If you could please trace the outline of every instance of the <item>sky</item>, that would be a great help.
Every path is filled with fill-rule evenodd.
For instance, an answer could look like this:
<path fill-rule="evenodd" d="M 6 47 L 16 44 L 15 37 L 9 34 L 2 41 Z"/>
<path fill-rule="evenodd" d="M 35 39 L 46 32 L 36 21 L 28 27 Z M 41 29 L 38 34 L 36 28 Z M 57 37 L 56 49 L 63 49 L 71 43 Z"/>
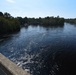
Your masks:
<path fill-rule="evenodd" d="M 13 16 L 15 17 L 19 16 L 24 17 L 37 17 L 35 18 L 39 17 L 54 16 L 55 16 L 55 17 L 59 15 L 60 17 L 69 18 L 76 18 L 76 0 L 0 0 L 0 11 L 4 13 L 4 12 L 8 12 L 9 13 Z"/>

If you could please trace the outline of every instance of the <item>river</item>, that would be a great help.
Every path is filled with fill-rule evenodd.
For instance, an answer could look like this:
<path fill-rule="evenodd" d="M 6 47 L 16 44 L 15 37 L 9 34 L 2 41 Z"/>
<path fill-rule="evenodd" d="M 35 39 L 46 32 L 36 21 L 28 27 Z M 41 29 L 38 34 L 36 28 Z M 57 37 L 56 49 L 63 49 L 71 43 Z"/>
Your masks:
<path fill-rule="evenodd" d="M 21 67 L 25 70 L 29 72 L 33 75 L 76 75 L 76 25 L 72 25 L 72 24 L 65 23 L 64 26 L 60 27 L 59 26 L 57 27 L 50 27 L 34 26 L 22 27 L 20 31 L 20 32 L 13 34 L 10 35 L 10 37 L 6 38 L 1 42 L 0 43 L 0 53 L 1 53 L 7 57 L 15 63 L 20 67 Z"/>

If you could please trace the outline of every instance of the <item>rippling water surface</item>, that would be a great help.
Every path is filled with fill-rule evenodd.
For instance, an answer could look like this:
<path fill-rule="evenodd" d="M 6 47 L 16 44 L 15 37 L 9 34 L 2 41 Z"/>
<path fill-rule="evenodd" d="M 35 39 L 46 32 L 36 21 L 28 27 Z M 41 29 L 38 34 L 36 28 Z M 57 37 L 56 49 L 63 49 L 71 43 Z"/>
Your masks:
<path fill-rule="evenodd" d="M 21 28 L 20 32 L 19 32 L 15 34 L 9 35 L 11 36 L 5 39 L 1 42 L 0 43 L 0 53 L 4 54 L 7 57 L 14 62 L 19 66 L 31 73 L 33 75 L 76 75 L 76 25 L 73 25 L 66 23 L 65 22 L 64 26 L 60 27 L 46 27 L 34 26 L 30 26 L 26 28 L 26 27 Z"/>

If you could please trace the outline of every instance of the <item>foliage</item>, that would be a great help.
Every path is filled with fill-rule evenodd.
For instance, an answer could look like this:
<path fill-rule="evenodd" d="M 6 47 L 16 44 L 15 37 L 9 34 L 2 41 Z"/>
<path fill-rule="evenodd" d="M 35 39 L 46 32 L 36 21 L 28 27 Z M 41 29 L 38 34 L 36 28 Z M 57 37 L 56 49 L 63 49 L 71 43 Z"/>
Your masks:
<path fill-rule="evenodd" d="M 76 18 L 72 19 L 66 19 L 64 20 L 68 23 L 76 24 Z"/>
<path fill-rule="evenodd" d="M 49 17 L 49 16 L 44 18 L 38 17 L 40 18 L 31 18 L 23 17 L 25 18 L 19 17 L 15 18 L 10 15 L 9 13 L 5 12 L 4 15 L 1 11 L 0 14 L 0 34 L 6 34 L 17 31 L 20 29 L 20 26 L 26 25 L 24 26 L 29 25 L 36 25 L 49 26 L 60 26 L 64 25 L 64 18 L 60 18 L 59 16 L 55 17 Z"/>
<path fill-rule="evenodd" d="M 50 17 L 40 18 L 42 17 L 36 18 L 26 18 L 28 17 L 22 19 L 25 21 L 23 22 L 24 24 L 33 25 L 37 25 L 50 26 L 63 25 L 64 25 L 64 18 L 54 17 Z"/>
<path fill-rule="evenodd" d="M 0 16 L 0 34 L 6 34 L 14 32 L 19 30 L 20 29 L 20 25 L 18 19 L 17 18 L 13 18 L 9 13 L 6 13 Z M 0 12 L 0 14 L 1 14 L 1 13 Z"/>

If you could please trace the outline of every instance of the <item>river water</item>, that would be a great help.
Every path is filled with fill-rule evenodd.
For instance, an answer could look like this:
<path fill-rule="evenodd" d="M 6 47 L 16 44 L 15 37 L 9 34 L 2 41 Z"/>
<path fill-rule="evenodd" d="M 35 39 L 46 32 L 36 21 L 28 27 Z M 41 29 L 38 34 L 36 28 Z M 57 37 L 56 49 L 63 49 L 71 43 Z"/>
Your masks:
<path fill-rule="evenodd" d="M 7 57 L 15 63 L 20 67 L 21 67 L 25 70 L 29 72 L 33 75 L 76 75 L 76 25 L 72 25 L 72 24 L 65 23 L 64 26 L 60 27 L 61 26 L 55 27 L 50 27 L 34 26 L 22 27 L 20 31 L 20 32 L 13 34 L 10 35 L 10 37 L 6 38 L 1 42 L 0 43 L 0 53 L 1 53 Z"/>

